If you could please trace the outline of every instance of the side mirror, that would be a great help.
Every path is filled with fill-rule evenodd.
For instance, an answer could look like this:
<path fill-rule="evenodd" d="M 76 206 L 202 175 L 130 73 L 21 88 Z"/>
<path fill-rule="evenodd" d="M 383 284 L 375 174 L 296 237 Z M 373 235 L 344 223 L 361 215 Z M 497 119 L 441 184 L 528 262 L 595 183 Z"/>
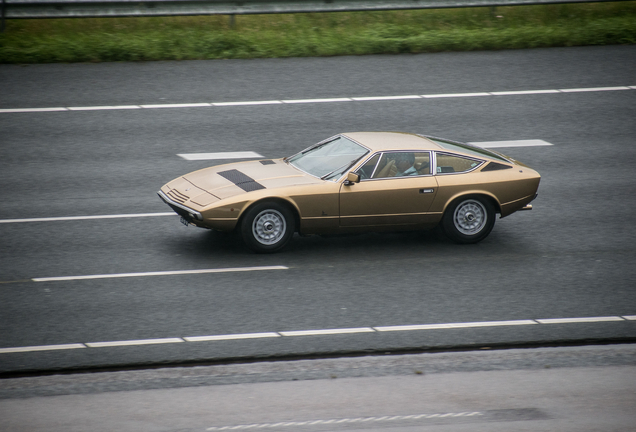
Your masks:
<path fill-rule="evenodd" d="M 360 175 L 352 172 L 347 173 L 347 177 L 344 183 L 344 185 L 349 186 L 351 186 L 356 183 L 360 182 Z"/>

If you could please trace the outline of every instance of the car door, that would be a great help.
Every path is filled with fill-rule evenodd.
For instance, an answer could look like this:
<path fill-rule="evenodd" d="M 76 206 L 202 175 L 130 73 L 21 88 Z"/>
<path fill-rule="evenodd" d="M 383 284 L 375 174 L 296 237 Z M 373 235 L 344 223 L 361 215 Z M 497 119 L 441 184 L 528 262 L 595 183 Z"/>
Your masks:
<path fill-rule="evenodd" d="M 360 182 L 351 184 L 343 183 L 340 190 L 340 227 L 354 227 L 422 224 L 430 222 L 427 213 L 437 192 L 437 181 L 430 171 L 430 152 L 401 151 L 377 153 L 367 160 L 355 173 L 362 175 Z M 412 165 L 407 170 L 404 160 L 408 159 Z M 401 169 L 397 168 L 399 164 L 405 164 Z"/>

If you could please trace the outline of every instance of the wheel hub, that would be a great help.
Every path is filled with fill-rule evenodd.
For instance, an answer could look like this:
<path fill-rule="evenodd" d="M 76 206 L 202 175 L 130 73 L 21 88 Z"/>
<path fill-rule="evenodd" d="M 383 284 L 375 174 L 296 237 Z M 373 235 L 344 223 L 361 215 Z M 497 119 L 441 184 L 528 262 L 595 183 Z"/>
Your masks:
<path fill-rule="evenodd" d="M 487 220 L 487 213 L 485 208 L 480 201 L 470 199 L 459 204 L 454 213 L 454 223 L 458 231 L 465 235 L 473 235 L 478 233 L 485 227 Z"/>
<path fill-rule="evenodd" d="M 272 209 L 261 211 L 255 218 L 252 227 L 252 231 L 255 239 L 260 243 L 266 245 L 272 245 L 279 241 L 285 234 L 287 229 L 285 219 L 283 215 L 277 211 Z"/>

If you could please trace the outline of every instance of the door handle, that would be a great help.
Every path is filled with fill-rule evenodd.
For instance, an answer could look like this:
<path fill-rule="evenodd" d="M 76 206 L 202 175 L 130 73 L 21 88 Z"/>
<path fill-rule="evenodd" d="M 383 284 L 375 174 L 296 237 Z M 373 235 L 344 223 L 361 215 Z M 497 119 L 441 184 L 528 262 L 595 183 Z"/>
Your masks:
<path fill-rule="evenodd" d="M 420 189 L 419 192 L 421 194 L 433 193 L 434 191 L 434 189 L 432 188 L 429 188 L 425 189 Z"/>

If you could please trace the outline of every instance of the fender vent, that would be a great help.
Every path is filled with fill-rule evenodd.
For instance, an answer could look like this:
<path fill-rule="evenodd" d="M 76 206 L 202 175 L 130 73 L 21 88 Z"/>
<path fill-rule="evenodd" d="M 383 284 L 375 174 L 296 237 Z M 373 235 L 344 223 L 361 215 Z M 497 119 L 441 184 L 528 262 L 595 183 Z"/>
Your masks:
<path fill-rule="evenodd" d="M 265 187 L 250 177 L 239 171 L 234 169 L 217 173 L 221 176 L 225 178 L 247 192 L 264 189 Z"/>
<path fill-rule="evenodd" d="M 481 172 L 493 171 L 500 170 L 510 169 L 513 167 L 511 166 L 493 162 L 490 162 L 487 166 L 482 169 Z"/>

